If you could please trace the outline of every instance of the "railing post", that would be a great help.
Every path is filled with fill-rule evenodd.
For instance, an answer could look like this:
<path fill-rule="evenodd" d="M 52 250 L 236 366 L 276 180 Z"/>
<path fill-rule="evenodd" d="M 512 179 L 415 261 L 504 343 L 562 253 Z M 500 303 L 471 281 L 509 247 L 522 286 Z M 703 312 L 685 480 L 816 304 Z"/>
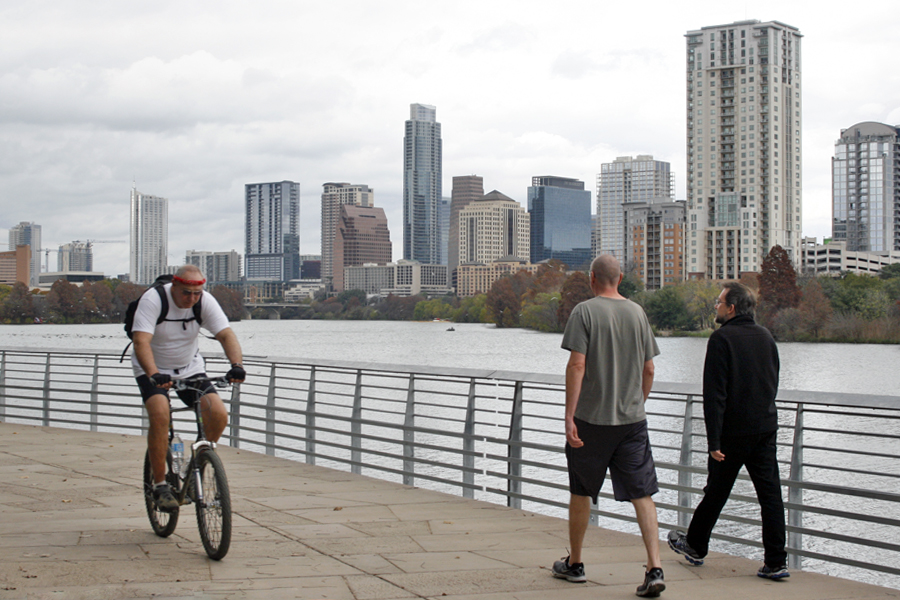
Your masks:
<path fill-rule="evenodd" d="M 521 470 L 522 449 L 521 445 L 522 439 L 523 381 L 516 381 L 511 416 L 508 440 L 507 489 L 508 489 L 507 504 L 510 508 L 521 508 L 521 498 L 513 496 L 521 494 Z"/>
<path fill-rule="evenodd" d="M 265 452 L 269 455 L 274 455 L 276 439 L 275 430 L 275 423 L 276 413 L 275 409 L 276 387 L 276 364 L 272 363 L 270 370 L 266 409 L 266 420 L 265 424 L 266 432 L 266 445 Z"/>
<path fill-rule="evenodd" d="M 7 354 L 5 350 L 0 353 L 0 421 L 5 421 L 7 400 L 6 395 L 6 386 L 5 382 L 6 378 L 6 368 Z"/>
<path fill-rule="evenodd" d="M 94 432 L 98 431 L 99 415 L 99 355 L 94 355 L 89 411 L 90 421 L 90 431 Z"/>
<path fill-rule="evenodd" d="M 693 405 L 695 396 L 687 395 L 685 404 L 681 445 L 679 465 L 683 468 L 678 471 L 678 484 L 680 488 L 690 488 L 692 484 L 692 474 L 689 469 L 692 465 Z M 687 529 L 690 523 L 691 517 L 692 494 L 689 490 L 679 489 L 678 494 L 678 505 L 682 510 L 678 510 L 677 519 L 679 527 Z"/>
<path fill-rule="evenodd" d="M 234 384 L 232 387 L 231 398 L 229 403 L 230 407 L 230 416 L 229 443 L 232 448 L 240 448 L 241 436 L 241 403 L 240 399 L 241 395 L 240 389 L 240 384 Z"/>
<path fill-rule="evenodd" d="M 357 373 L 351 419 L 351 472 L 355 474 L 361 474 L 361 449 L 362 445 L 361 432 L 362 392 L 362 371 L 360 368 Z"/>
<path fill-rule="evenodd" d="M 42 422 L 43 426 L 48 427 L 50 424 L 50 373 L 51 353 L 48 351 L 46 361 L 43 388 L 43 409 Z"/>
<path fill-rule="evenodd" d="M 471 378 L 470 382 L 463 440 L 463 480 L 464 486 L 462 492 L 463 497 L 468 498 L 474 498 L 474 490 L 475 474 L 473 470 L 475 466 L 475 440 L 474 436 L 475 432 L 475 407 L 476 385 L 475 378 Z"/>
<path fill-rule="evenodd" d="M 790 481 L 796 484 L 803 482 L 803 405 L 798 403 L 796 412 L 790 470 Z M 788 557 L 789 567 L 798 570 L 802 568 L 802 558 L 800 554 L 791 551 L 791 549 L 802 550 L 802 533 L 798 531 L 791 531 L 788 535 Z M 788 491 L 789 503 L 795 506 L 802 507 L 803 503 L 803 489 L 798 485 L 790 485 Z M 803 523 L 803 508 L 788 508 L 788 524 L 793 527 L 801 528 Z"/>
<path fill-rule="evenodd" d="M 414 448 L 415 436 L 414 428 L 415 422 L 415 375 L 410 373 L 405 413 L 403 437 L 404 441 L 403 448 L 403 481 L 404 485 L 413 486 L 415 477 L 415 446 Z"/>
<path fill-rule="evenodd" d="M 316 366 L 310 366 L 310 372 L 305 420 L 306 426 L 305 430 L 306 444 L 306 462 L 311 465 L 316 465 Z"/>

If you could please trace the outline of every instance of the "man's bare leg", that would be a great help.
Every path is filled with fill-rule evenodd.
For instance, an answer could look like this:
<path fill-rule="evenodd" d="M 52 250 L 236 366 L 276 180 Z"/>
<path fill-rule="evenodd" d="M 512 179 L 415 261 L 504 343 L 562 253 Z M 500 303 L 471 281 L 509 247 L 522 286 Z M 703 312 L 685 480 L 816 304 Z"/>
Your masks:
<path fill-rule="evenodd" d="M 654 502 L 650 496 L 646 496 L 631 501 L 635 509 L 637 521 L 640 529 L 647 554 L 647 569 L 657 568 L 661 568 L 661 563 L 659 551 L 659 538 L 658 521 L 656 507 Z"/>
<path fill-rule="evenodd" d="M 170 416 L 168 399 L 164 395 L 158 394 L 149 398 L 145 403 L 145 408 L 147 412 L 149 422 L 148 437 L 148 448 L 154 484 L 164 482 L 167 469 L 166 460 L 168 441 L 169 418 Z"/>
<path fill-rule="evenodd" d="M 201 409 L 204 422 L 204 432 L 208 440 L 217 443 L 227 424 L 228 420 L 228 414 L 223 401 L 219 395 L 214 393 L 210 393 L 201 398 Z"/>
<path fill-rule="evenodd" d="M 582 563 L 582 553 L 584 537 L 589 523 L 591 506 L 591 498 L 587 496 L 581 496 L 570 494 L 569 517 L 569 525 L 570 553 L 569 564 L 573 564 Z"/>

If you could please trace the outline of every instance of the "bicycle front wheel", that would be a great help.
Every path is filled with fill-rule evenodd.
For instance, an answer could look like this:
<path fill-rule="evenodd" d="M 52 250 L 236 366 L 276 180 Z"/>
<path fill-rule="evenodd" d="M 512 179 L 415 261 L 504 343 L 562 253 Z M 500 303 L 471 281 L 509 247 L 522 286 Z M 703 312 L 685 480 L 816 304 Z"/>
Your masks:
<path fill-rule="evenodd" d="M 149 455 L 149 450 L 145 455 L 143 474 L 145 504 L 149 520 L 154 533 L 161 537 L 168 537 L 173 533 L 177 525 L 179 511 L 178 507 L 169 511 L 160 510 L 153 498 L 153 478 Z M 174 476 L 169 468 L 167 471 L 167 478 L 171 486 Z M 167 454 L 167 464 L 171 466 L 171 454 Z M 177 490 L 177 483 L 172 489 Z"/>
<path fill-rule="evenodd" d="M 198 456 L 197 461 L 202 489 L 202 500 L 197 499 L 196 512 L 199 531 L 203 545 L 209 557 L 215 560 L 221 560 L 227 553 L 230 545 L 232 516 L 229 489 L 223 465 L 217 454 L 211 450 L 203 450 Z"/>

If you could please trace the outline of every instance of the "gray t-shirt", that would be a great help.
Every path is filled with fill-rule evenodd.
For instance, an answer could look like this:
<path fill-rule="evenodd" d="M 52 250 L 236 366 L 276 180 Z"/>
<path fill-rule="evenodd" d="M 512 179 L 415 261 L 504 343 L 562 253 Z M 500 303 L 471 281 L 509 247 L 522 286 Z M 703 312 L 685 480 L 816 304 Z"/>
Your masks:
<path fill-rule="evenodd" d="M 586 354 L 586 368 L 575 416 L 584 421 L 598 425 L 623 425 L 640 422 L 646 418 L 642 388 L 643 364 L 660 353 L 646 315 L 639 305 L 627 299 L 596 297 L 578 304 L 570 315 L 561 344 L 563 349 Z"/>

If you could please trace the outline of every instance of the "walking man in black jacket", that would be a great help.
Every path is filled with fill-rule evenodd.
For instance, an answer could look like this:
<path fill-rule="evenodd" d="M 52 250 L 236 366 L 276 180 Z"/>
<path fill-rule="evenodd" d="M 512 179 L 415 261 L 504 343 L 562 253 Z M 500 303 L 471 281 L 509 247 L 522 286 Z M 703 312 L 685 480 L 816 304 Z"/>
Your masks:
<path fill-rule="evenodd" d="M 764 552 L 764 564 L 756 574 L 767 579 L 782 579 L 790 576 L 786 566 L 785 537 L 785 519 L 776 452 L 776 440 L 778 424 L 775 402 L 779 373 L 779 359 L 776 345 L 769 331 L 755 322 L 753 316 L 756 300 L 753 291 L 740 283 L 730 282 L 725 284 L 716 304 L 716 322 L 723 325 L 709 337 L 703 377 L 703 400 L 709 455 L 707 484 L 704 497 L 694 512 L 688 531 L 671 531 L 668 536 L 669 546 L 693 565 L 701 565 L 708 552 L 711 533 L 730 494 L 741 467 L 745 466 L 755 487 L 761 509 Z"/>

